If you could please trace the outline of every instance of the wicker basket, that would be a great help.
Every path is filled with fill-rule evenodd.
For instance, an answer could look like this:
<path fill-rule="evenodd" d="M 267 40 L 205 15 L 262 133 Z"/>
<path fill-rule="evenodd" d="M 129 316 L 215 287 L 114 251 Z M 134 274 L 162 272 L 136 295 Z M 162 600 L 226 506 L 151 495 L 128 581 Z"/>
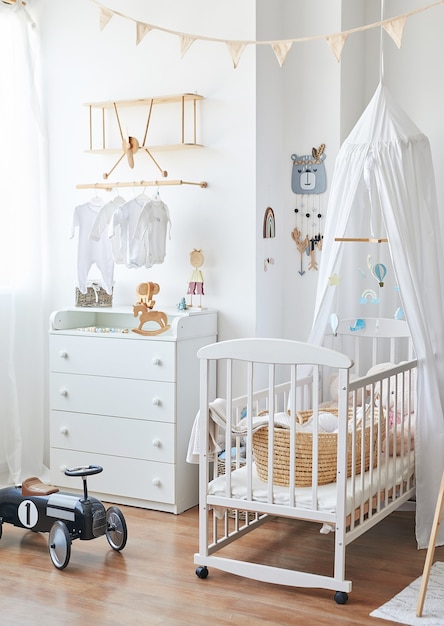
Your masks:
<path fill-rule="evenodd" d="M 108 294 L 99 283 L 94 283 L 94 282 L 87 286 L 87 293 L 85 294 L 81 293 L 78 287 L 76 287 L 76 306 L 81 307 L 112 307 L 113 295 Z"/>
<path fill-rule="evenodd" d="M 337 465 L 337 433 L 318 433 L 318 484 L 322 485 L 336 481 Z M 290 429 L 274 428 L 274 485 L 289 486 L 290 438 Z M 312 432 L 296 432 L 296 487 L 312 486 Z M 268 481 L 268 427 L 264 427 L 253 433 L 252 441 L 253 451 L 259 478 L 264 481 Z M 381 435 L 384 436 L 385 426 L 384 420 L 377 419 L 378 414 L 375 410 L 372 447 L 373 451 L 373 467 L 377 464 L 377 447 L 379 425 L 381 428 Z M 361 474 L 361 457 L 362 429 L 357 427 L 355 437 L 355 474 Z M 370 460 L 370 424 L 365 427 L 365 438 L 364 463 L 365 471 L 369 470 Z M 348 443 L 347 476 L 352 474 L 352 457 L 351 452 L 353 434 L 348 432 Z M 312 411 L 298 412 L 298 421 L 302 423 L 312 415 Z M 328 412 L 336 413 L 338 412 L 329 410 Z"/>

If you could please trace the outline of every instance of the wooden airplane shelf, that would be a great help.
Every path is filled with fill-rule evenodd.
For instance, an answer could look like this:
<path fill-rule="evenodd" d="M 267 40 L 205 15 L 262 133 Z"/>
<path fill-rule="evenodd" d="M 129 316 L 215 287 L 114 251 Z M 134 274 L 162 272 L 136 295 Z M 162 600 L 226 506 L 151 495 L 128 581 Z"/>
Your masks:
<path fill-rule="evenodd" d="M 148 111 L 146 122 L 144 138 L 138 150 L 148 148 L 145 144 L 151 119 L 152 110 L 154 106 L 158 105 L 173 104 L 180 104 L 181 124 L 181 139 L 180 143 L 161 146 L 150 146 L 148 150 L 174 150 L 183 148 L 198 147 L 202 147 L 202 145 L 197 143 L 196 121 L 197 107 L 197 102 L 204 99 L 203 95 L 188 93 L 184 93 L 176 95 L 162 96 L 134 99 L 85 103 L 85 106 L 89 108 L 89 127 L 90 132 L 88 152 L 99 153 L 116 151 L 119 148 L 114 148 L 106 145 L 105 116 L 105 111 L 114 109 L 115 114 L 120 131 L 121 128 L 118 110 L 123 107 L 137 107 L 146 106 Z M 101 118 L 101 147 L 94 147 L 93 142 L 94 128 L 93 109 L 100 109 L 102 113 Z M 185 121 L 186 103 L 191 103 L 192 107 L 192 141 L 185 141 Z"/>
<path fill-rule="evenodd" d="M 120 156 L 108 172 L 103 173 L 103 177 L 106 181 L 125 156 L 130 168 L 134 168 L 134 156 L 140 152 L 145 152 L 165 179 L 168 175 L 168 171 L 162 169 L 151 152 L 201 148 L 202 144 L 197 143 L 197 102 L 205 99 L 202 95 L 190 93 L 134 99 L 84 103 L 89 110 L 89 148 L 86 152 L 96 154 L 121 152 Z M 158 105 L 180 105 L 172 108 L 177 110 L 175 114 L 180 116 L 177 122 L 177 126 L 171 136 L 173 143 L 160 145 L 147 145 L 147 139 L 153 108 Z M 125 125 L 121 124 L 119 112 L 123 107 L 127 109 L 132 107 L 146 107 L 146 114 L 144 134 L 141 141 L 134 136 L 130 136 Z M 206 181 L 194 182 L 175 180 L 173 181 L 146 181 L 123 183 L 99 183 L 77 185 L 77 188 L 109 188 L 116 186 L 179 185 L 185 184 L 198 185 L 204 189 L 207 185 Z M 170 131 L 172 127 L 170 118 L 171 112 L 166 109 L 166 122 L 164 115 L 163 124 L 167 124 Z M 121 148 L 107 143 L 116 143 L 116 138 L 121 140 Z M 174 141 L 179 133 L 178 141 Z M 113 136 L 112 130 L 116 131 Z"/>

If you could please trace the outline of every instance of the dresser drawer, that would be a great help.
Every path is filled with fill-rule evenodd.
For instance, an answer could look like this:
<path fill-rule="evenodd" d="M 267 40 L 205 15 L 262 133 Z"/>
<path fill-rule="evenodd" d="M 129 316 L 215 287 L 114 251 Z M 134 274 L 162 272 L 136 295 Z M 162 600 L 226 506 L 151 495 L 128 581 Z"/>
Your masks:
<path fill-rule="evenodd" d="M 104 455 L 51 448 L 50 454 L 51 474 L 51 482 L 59 487 L 82 491 L 82 484 L 80 478 L 69 477 L 64 474 L 65 468 L 87 465 L 99 465 L 103 467 L 103 472 L 90 477 L 88 481 L 88 490 L 93 497 L 95 493 L 119 495 L 140 500 L 154 501 L 173 504 L 175 499 L 175 466 L 171 464 L 155 462 L 129 458 L 113 457 Z"/>
<path fill-rule="evenodd" d="M 176 368 L 175 343 L 166 341 L 150 341 L 146 338 L 134 339 L 126 335 L 120 336 L 84 336 L 80 334 L 76 336 L 50 334 L 49 362 L 51 371 L 58 372 L 76 373 L 117 377 L 175 382 L 176 376 Z"/>
<path fill-rule="evenodd" d="M 70 450 L 83 451 L 92 455 L 96 453 L 110 455 L 118 457 L 132 457 L 136 459 L 174 463 L 175 459 L 175 424 L 158 422 L 60 411 L 51 411 L 50 439 L 52 447 Z"/>
<path fill-rule="evenodd" d="M 55 410 L 130 418 L 163 422 L 175 422 L 175 399 L 176 387 L 174 383 L 137 380 L 122 378 L 112 378 L 96 376 L 88 376 L 77 374 L 52 373 L 50 377 L 50 407 Z"/>

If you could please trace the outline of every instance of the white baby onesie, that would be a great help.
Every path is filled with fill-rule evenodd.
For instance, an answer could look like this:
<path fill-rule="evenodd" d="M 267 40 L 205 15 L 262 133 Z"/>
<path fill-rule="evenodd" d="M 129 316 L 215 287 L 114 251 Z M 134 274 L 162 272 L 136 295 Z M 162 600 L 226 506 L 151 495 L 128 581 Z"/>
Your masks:
<path fill-rule="evenodd" d="M 169 225 L 169 237 L 171 240 L 171 221 L 169 211 L 167 205 L 161 200 L 156 198 L 146 203 L 141 213 L 135 231 L 134 238 L 143 240 L 146 251 L 145 267 L 149 268 L 153 265 L 163 263 L 166 255 L 166 242 L 168 227 Z"/>
<path fill-rule="evenodd" d="M 129 268 L 134 268 L 143 267 L 146 255 L 144 243 L 139 239 L 134 239 L 134 233 L 141 213 L 147 201 L 146 196 L 139 196 L 121 205 L 115 212 L 112 219 L 112 249 L 115 262 L 124 264 Z"/>
<path fill-rule="evenodd" d="M 101 273 L 103 287 L 110 296 L 112 294 L 114 266 L 111 243 L 105 231 L 97 242 L 89 238 L 89 235 L 97 217 L 98 212 L 101 208 L 89 203 L 75 207 L 74 212 L 70 238 L 74 237 L 76 228 L 78 228 L 78 256 L 77 260 L 78 288 L 82 294 L 87 294 L 87 281 L 89 272 L 94 262 Z"/>
<path fill-rule="evenodd" d="M 120 205 L 122 205 L 125 201 L 122 197 L 118 196 L 105 204 L 99 211 L 90 233 L 90 238 L 98 242 L 105 231 L 111 236 L 110 227 L 113 215 Z"/>

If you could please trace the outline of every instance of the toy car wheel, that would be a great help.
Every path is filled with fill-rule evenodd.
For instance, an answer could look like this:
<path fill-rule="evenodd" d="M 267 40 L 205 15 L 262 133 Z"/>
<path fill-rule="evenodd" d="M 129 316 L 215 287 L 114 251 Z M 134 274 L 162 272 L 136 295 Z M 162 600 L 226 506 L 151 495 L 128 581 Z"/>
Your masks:
<path fill-rule="evenodd" d="M 123 514 L 118 507 L 112 506 L 107 509 L 106 514 L 107 528 L 106 535 L 109 545 L 115 550 L 120 551 L 125 547 L 127 540 L 127 526 Z"/>
<path fill-rule="evenodd" d="M 49 533 L 48 546 L 50 557 L 55 567 L 61 570 L 65 568 L 69 563 L 71 552 L 71 537 L 65 523 L 57 519 L 52 526 Z"/>

